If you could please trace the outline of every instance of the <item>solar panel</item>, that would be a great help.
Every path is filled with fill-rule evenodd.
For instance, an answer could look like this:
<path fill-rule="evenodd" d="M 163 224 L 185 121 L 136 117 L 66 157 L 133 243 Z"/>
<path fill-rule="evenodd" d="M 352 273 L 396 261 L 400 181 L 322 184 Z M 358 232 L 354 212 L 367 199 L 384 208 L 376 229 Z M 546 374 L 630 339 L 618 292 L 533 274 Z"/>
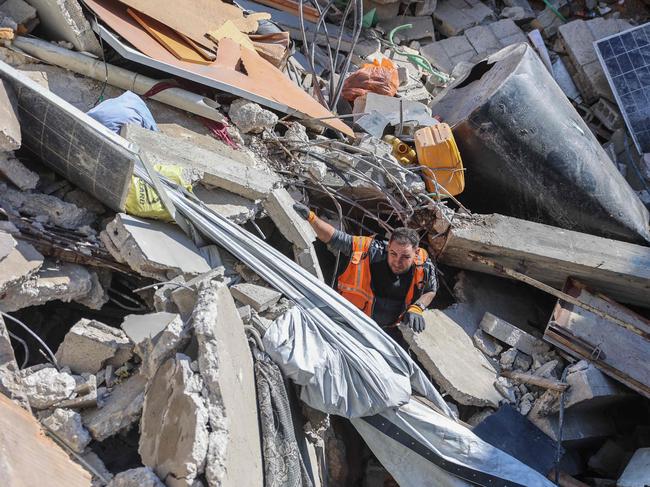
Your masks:
<path fill-rule="evenodd" d="M 650 152 L 650 23 L 648 23 L 594 42 L 595 49 L 630 133 L 640 154 Z"/>

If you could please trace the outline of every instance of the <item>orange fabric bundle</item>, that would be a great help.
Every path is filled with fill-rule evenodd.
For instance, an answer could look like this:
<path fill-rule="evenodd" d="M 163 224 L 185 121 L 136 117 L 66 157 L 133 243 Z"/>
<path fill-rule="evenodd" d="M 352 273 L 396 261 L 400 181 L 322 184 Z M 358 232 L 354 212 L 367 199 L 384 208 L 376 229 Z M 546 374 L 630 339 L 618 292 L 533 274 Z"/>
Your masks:
<path fill-rule="evenodd" d="M 358 97 L 368 92 L 394 97 L 397 92 L 399 84 L 398 73 L 396 67 L 390 60 L 385 58 L 380 63 L 375 59 L 372 64 L 365 64 L 358 70 L 349 76 L 344 82 L 342 92 L 342 97 L 351 103 Z"/>

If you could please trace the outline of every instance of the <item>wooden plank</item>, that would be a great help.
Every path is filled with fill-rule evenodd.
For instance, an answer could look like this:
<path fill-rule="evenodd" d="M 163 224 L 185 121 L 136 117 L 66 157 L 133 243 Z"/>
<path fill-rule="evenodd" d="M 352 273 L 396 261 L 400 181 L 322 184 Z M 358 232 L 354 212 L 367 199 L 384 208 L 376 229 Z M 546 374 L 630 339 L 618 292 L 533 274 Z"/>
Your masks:
<path fill-rule="evenodd" d="M 217 53 L 217 61 L 207 66 L 188 63 L 177 59 L 150 36 L 126 12 L 126 8 L 115 0 L 85 0 L 86 5 L 104 22 L 113 30 L 145 55 L 171 68 L 193 74 L 192 80 L 197 81 L 202 78 L 216 82 L 211 84 L 203 83 L 276 109 L 278 105 L 284 105 L 295 112 L 296 117 L 305 116 L 316 118 L 331 117 L 332 113 L 287 78 L 278 70 L 255 52 L 241 47 L 228 39 L 224 40 Z M 339 119 L 323 120 L 324 124 L 349 136 L 354 136 L 353 131 Z M 240 58 L 246 66 L 246 74 L 235 70 Z"/>
<path fill-rule="evenodd" d="M 205 33 L 215 30 L 228 20 L 232 21 L 240 31 L 247 33 L 256 31 L 258 27 L 257 15 L 245 17 L 242 10 L 236 5 L 226 3 L 219 0 L 185 0 L 181 2 L 173 0 L 120 0 L 123 4 L 145 14 L 178 32 L 183 34 L 200 44 L 209 47 L 206 43 Z"/>
<path fill-rule="evenodd" d="M 254 0 L 256 3 L 289 13 L 299 17 L 300 11 L 299 3 L 292 0 Z M 303 5 L 303 15 L 306 20 L 314 23 L 318 21 L 319 15 L 318 10 L 313 7 L 308 5 Z"/>
<path fill-rule="evenodd" d="M 163 24 L 149 17 L 128 7 L 127 13 L 135 20 L 155 39 L 178 59 L 183 61 L 207 65 L 212 61 L 206 59 L 190 45 L 186 42 L 182 36 Z"/>
<path fill-rule="evenodd" d="M 469 216 L 456 215 L 449 237 L 440 259 L 444 264 L 465 269 L 499 275 L 498 271 L 485 264 L 472 259 L 470 253 L 479 254 L 505 267 L 509 267 L 560 290 L 569 276 L 573 276 L 598 291 L 603 293 L 620 302 L 642 306 L 650 306 L 650 248 L 572 231 L 519 219 L 494 214 Z"/>
<path fill-rule="evenodd" d="M 247 35 L 238 30 L 234 23 L 229 20 L 213 31 L 206 33 L 207 37 L 218 45 L 223 38 L 227 38 L 232 40 L 241 46 L 254 50 L 255 47 Z"/>
<path fill-rule="evenodd" d="M 68 457 L 67 453 L 52 440 L 44 434 L 37 420 L 28 412 L 0 393 L 0 484 L 9 487 L 32 487 L 41 485 L 51 487 L 89 487 L 91 483 L 91 475 Z"/>
<path fill-rule="evenodd" d="M 575 357 L 591 361 L 606 374 L 644 395 L 650 397 L 650 335 L 650 321 L 619 304 L 607 297 L 590 291 L 585 285 L 570 278 L 565 285 L 564 292 L 603 311 L 608 314 L 613 315 L 641 330 L 645 336 L 641 336 L 620 325 L 566 301 L 558 300 L 545 333 L 544 339 Z"/>

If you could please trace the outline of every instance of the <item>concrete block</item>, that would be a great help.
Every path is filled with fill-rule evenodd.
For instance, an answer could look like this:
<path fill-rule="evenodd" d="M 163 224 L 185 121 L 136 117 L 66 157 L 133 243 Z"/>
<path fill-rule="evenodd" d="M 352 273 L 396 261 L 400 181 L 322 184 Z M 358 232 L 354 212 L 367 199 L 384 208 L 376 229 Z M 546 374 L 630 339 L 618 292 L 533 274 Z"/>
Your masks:
<path fill-rule="evenodd" d="M 535 12 L 532 8 L 528 0 L 504 0 L 504 6 L 512 8 L 516 7 L 521 8 L 524 13 L 524 17 L 518 20 L 530 20 L 535 18 Z"/>
<path fill-rule="evenodd" d="M 591 363 L 584 361 L 580 361 L 570 367 L 567 373 L 566 380 L 570 387 L 565 394 L 565 408 L 569 408 L 577 410 L 599 409 L 623 401 L 627 400 L 632 396 L 631 392 L 626 389 L 603 373 Z M 559 411 L 559 404 L 555 404 L 548 409 L 554 412 Z"/>
<path fill-rule="evenodd" d="M 487 312 L 483 317 L 479 325 L 482 330 L 493 337 L 528 355 L 532 355 L 546 353 L 550 350 L 549 346 L 541 340 L 535 337 L 515 326 Z"/>
<path fill-rule="evenodd" d="M 22 384 L 31 406 L 36 409 L 46 409 L 67 398 L 71 397 L 76 387 L 75 379 L 69 374 L 65 372 L 59 372 L 53 367 L 45 367 L 32 372 L 28 369 L 23 370 Z"/>
<path fill-rule="evenodd" d="M 22 380 L 19 367 L 16 361 L 11 341 L 3 318 L 0 314 L 0 394 L 3 394 L 30 412 L 30 404 L 22 385 Z"/>
<path fill-rule="evenodd" d="M 254 133 L 259 134 L 266 130 L 272 131 L 278 121 L 278 116 L 272 112 L 263 108 L 259 105 L 246 99 L 240 98 L 231 103 L 228 113 L 230 119 L 242 133 Z"/>
<path fill-rule="evenodd" d="M 494 52 L 500 49 L 501 45 L 493 30 L 488 26 L 477 26 L 467 29 L 464 34 L 464 35 L 477 53 L 488 52 L 486 53 Z"/>
<path fill-rule="evenodd" d="M 163 363 L 147 387 L 140 428 L 141 433 L 138 451 L 144 464 L 152 468 L 167 485 L 176 485 L 181 482 L 185 485 L 191 485 L 197 476 L 204 471 L 208 445 L 208 413 L 200 392 L 203 386 L 200 376 L 194 374 L 190 366 L 190 358 L 180 353 Z"/>
<path fill-rule="evenodd" d="M 34 247 L 27 243 L 22 241 L 16 241 L 10 234 L 0 231 L 0 295 L 2 295 L 9 289 L 19 285 L 27 280 L 42 267 L 44 258 Z"/>
<path fill-rule="evenodd" d="M 441 0 L 437 5 L 437 7 L 433 15 L 440 32 L 447 37 L 455 36 L 461 34 L 467 29 L 477 25 L 488 19 L 495 19 L 494 13 L 489 7 L 477 0 Z"/>
<path fill-rule="evenodd" d="M 107 365 L 117 368 L 124 364 L 131 356 L 132 345 L 124 332 L 95 320 L 81 319 L 70 330 L 65 336 L 56 353 L 57 360 L 61 366 L 66 366 L 76 373 L 85 373 L 95 374 Z"/>
<path fill-rule="evenodd" d="M 6 290 L 5 294 L 0 304 L 0 310 L 9 312 L 32 306 L 37 306 L 53 300 L 59 300 L 65 302 L 76 301 L 94 309 L 98 309 L 109 300 L 95 272 L 89 270 L 85 267 L 77 264 L 65 263 L 56 263 L 46 259 L 43 266 L 36 275 L 25 281 Z"/>
<path fill-rule="evenodd" d="M 295 258 L 301 266 L 323 281 L 322 271 L 318 262 L 313 243 L 316 238 L 315 233 L 307 221 L 295 212 L 293 208 L 294 201 L 290 194 L 283 187 L 272 191 L 270 195 L 263 201 L 263 205 L 267 213 L 279 230 L 287 240 L 293 244 Z"/>
<path fill-rule="evenodd" d="M 454 67 L 460 62 L 469 61 L 478 54 L 472 45 L 465 36 L 457 36 L 441 40 L 427 45 L 421 48 L 421 54 L 434 66 L 447 73 L 451 73 Z"/>
<path fill-rule="evenodd" d="M 596 102 L 599 98 L 614 99 L 603 70 L 598 60 L 593 43 L 598 40 L 618 33 L 633 27 L 626 20 L 598 18 L 587 21 L 577 20 L 559 26 L 559 35 L 571 62 L 580 76 L 576 76 L 576 82 L 585 100 L 589 104 Z"/>
<path fill-rule="evenodd" d="M 39 180 L 38 174 L 30 170 L 21 163 L 18 159 L 14 157 L 12 153 L 0 153 L 0 176 L 1 176 L 23 191 L 33 189 L 35 188 Z"/>
<path fill-rule="evenodd" d="M 105 487 L 165 487 L 165 485 L 156 475 L 150 467 L 142 467 L 128 470 L 118 473 Z"/>
<path fill-rule="evenodd" d="M 412 28 L 400 31 L 393 37 L 397 43 L 406 42 L 413 40 L 426 39 L 434 39 L 434 30 L 433 21 L 431 16 L 418 16 L 414 17 L 404 16 L 394 16 L 396 17 L 379 22 L 378 27 L 382 29 L 387 34 L 396 27 L 406 24 L 411 24 Z"/>
<path fill-rule="evenodd" d="M 374 8 L 376 13 L 376 18 L 379 22 L 391 19 L 395 17 L 399 14 L 400 2 L 395 2 L 385 3 L 373 0 L 363 0 L 363 4 L 364 12 L 368 12 Z M 436 0 L 433 0 L 435 4 Z"/>
<path fill-rule="evenodd" d="M 641 448 L 636 451 L 623 472 L 617 482 L 617 487 L 647 487 L 650 483 L 650 448 Z"/>
<path fill-rule="evenodd" d="M 0 80 L 0 151 L 10 151 L 19 149 L 21 146 L 21 130 L 17 112 L 17 103 L 15 95 L 12 88 L 7 82 Z"/>
<path fill-rule="evenodd" d="M 83 426 L 80 414 L 74 411 L 58 408 L 41 420 L 42 424 L 55 433 L 60 439 L 77 453 L 81 453 L 90 442 L 91 438 L 89 433 Z"/>
<path fill-rule="evenodd" d="M 89 23 L 86 19 L 79 3 L 75 0 L 25 0 L 36 9 L 44 34 L 52 40 L 59 41 L 63 40 L 72 43 L 76 50 L 89 52 L 98 56 L 102 53 L 101 47 Z"/>
<path fill-rule="evenodd" d="M 210 485 L 263 485 L 263 470 L 252 358 L 242 323 L 230 292 L 224 284 L 205 283 L 200 288 L 193 318 L 193 325 L 198 345 L 199 370 L 205 386 L 211 431 L 209 441 L 206 477 Z"/>
<path fill-rule="evenodd" d="M 7 0 L 0 5 L 0 12 L 10 17 L 19 25 L 27 26 L 33 24 L 34 19 L 38 24 L 38 20 L 36 10 L 29 4 L 22 0 Z"/>
<path fill-rule="evenodd" d="M 101 441 L 129 427 L 140 418 L 145 395 L 146 378 L 139 373 L 114 386 L 102 407 L 84 410 L 82 414 L 82 421 L 95 440 Z"/>
<path fill-rule="evenodd" d="M 161 364 L 180 350 L 189 342 L 190 335 L 179 314 L 164 312 L 160 312 L 143 315 L 130 315 L 126 316 L 121 326 L 128 337 L 135 345 L 134 351 L 142 360 L 140 373 L 151 379 Z"/>
<path fill-rule="evenodd" d="M 483 330 L 477 329 L 472 338 L 475 346 L 485 354 L 490 357 L 494 357 L 498 355 L 504 349 L 495 339 L 488 335 L 483 331 Z"/>
<path fill-rule="evenodd" d="M 278 302 L 278 301 L 283 294 L 271 288 L 250 283 L 242 283 L 231 286 L 230 291 L 232 295 L 237 301 L 243 304 L 252 306 L 255 311 L 261 312 Z"/>
<path fill-rule="evenodd" d="M 193 276 L 209 271 L 211 267 L 207 259 L 196 246 L 192 240 L 177 227 L 165 222 L 137 218 L 120 212 L 100 235 L 110 253 L 118 260 L 127 263 L 130 267 L 141 275 L 162 281 L 166 281 L 179 275 L 188 276 Z"/>
<path fill-rule="evenodd" d="M 403 336 L 424 367 L 433 377 L 435 381 L 459 403 L 465 405 L 498 407 L 501 397 L 494 386 L 497 376 L 495 368 L 473 344 L 471 339 L 460 326 L 439 310 L 426 310 L 424 315 L 427 326 L 423 332 L 416 334 L 404 326 L 400 326 Z"/>

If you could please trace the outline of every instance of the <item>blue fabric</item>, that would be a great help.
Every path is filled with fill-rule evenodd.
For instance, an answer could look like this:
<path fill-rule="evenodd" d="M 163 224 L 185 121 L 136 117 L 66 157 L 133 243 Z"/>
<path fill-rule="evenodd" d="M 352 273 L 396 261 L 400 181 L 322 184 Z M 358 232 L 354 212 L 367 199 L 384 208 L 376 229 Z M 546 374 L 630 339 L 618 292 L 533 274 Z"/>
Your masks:
<path fill-rule="evenodd" d="M 131 91 L 127 91 L 118 97 L 106 100 L 90 110 L 87 114 L 115 133 L 119 133 L 122 126 L 129 123 L 136 124 L 153 131 L 159 131 L 152 114 L 142 99 Z"/>

